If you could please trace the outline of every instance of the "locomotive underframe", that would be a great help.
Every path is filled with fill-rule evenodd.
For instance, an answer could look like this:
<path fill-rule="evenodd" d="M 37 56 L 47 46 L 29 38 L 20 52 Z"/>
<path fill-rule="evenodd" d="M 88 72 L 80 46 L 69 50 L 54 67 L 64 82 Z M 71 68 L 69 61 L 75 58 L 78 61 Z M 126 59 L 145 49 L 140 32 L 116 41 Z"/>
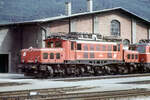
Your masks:
<path fill-rule="evenodd" d="M 60 63 L 54 64 L 56 63 L 51 64 L 47 63 L 39 63 L 37 64 L 33 63 L 27 64 L 21 64 L 20 67 L 17 68 L 21 69 L 27 76 L 33 76 L 42 78 L 49 77 L 60 77 L 75 76 L 100 75 L 106 75 L 123 74 L 137 73 L 141 72 L 141 73 L 145 72 L 149 72 L 150 70 L 149 70 L 150 68 L 144 66 L 147 64 L 131 63 L 124 63 L 123 61 L 111 60 L 81 60 L 71 61 L 67 60 L 69 61 L 64 61 L 64 63 Z M 149 63 L 148 65 L 150 65 Z M 142 67 L 143 65 L 144 67 Z"/>

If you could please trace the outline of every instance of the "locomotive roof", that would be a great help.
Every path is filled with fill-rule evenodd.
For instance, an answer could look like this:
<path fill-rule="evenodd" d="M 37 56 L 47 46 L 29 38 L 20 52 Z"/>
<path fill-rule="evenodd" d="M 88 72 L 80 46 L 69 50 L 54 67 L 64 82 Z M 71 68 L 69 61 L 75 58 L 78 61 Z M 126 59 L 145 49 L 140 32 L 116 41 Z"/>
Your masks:
<path fill-rule="evenodd" d="M 82 33 L 76 32 L 72 32 L 70 33 L 53 33 L 48 36 L 46 40 L 49 39 L 54 39 L 55 38 L 65 40 L 77 41 L 81 41 L 84 42 L 84 41 L 89 43 L 90 42 L 96 42 L 94 43 L 99 42 L 119 42 L 117 43 L 122 42 L 122 39 L 118 38 L 120 37 L 112 36 L 102 36 L 101 34 L 97 33 Z"/>
<path fill-rule="evenodd" d="M 142 39 L 138 42 L 140 43 L 132 44 L 131 46 L 141 45 L 146 46 L 150 46 L 150 39 Z"/>
<path fill-rule="evenodd" d="M 80 40 L 70 40 L 73 41 L 77 41 L 75 42 L 79 43 L 92 44 L 111 44 L 116 45 L 120 43 L 121 42 L 113 42 L 101 41 L 92 41 Z"/>

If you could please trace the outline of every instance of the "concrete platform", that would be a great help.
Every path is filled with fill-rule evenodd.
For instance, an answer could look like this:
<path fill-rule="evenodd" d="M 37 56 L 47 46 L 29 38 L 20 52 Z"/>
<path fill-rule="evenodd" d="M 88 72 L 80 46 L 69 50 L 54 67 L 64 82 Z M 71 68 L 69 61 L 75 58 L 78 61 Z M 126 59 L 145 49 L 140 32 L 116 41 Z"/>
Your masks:
<path fill-rule="evenodd" d="M 86 90 L 74 91 L 75 92 L 88 92 L 105 91 L 123 90 L 132 89 L 150 89 L 150 76 L 141 77 L 125 78 L 108 79 L 104 79 L 98 80 L 99 79 L 94 80 L 70 81 L 58 81 L 51 79 L 26 79 L 28 78 L 23 76 L 25 75 L 19 74 L 0 74 L 0 92 L 8 91 L 25 90 L 36 89 L 53 88 L 74 87 L 72 86 L 83 87 L 91 87 L 91 88 Z M 147 81 L 147 84 L 143 83 L 140 81 Z M 140 84 L 139 85 L 137 81 L 141 82 Z M 6 84 L 9 83 L 11 84 L 6 85 L 3 84 Z M 16 83 L 18 84 L 15 85 L 15 83 Z M 135 83 L 136 81 L 137 83 L 137 84 Z M 10 83 L 14 83 L 12 84 Z M 3 85 L 1 85 L 2 83 Z"/>

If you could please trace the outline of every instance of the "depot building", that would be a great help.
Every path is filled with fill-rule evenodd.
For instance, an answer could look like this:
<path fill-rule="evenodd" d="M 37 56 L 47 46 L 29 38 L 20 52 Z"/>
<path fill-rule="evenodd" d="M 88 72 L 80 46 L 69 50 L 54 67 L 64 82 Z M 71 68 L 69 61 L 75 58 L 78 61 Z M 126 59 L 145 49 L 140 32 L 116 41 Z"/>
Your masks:
<path fill-rule="evenodd" d="M 87 12 L 80 13 L 74 14 L 71 13 L 71 2 L 66 3 L 66 15 L 35 20 L 22 22 L 4 24 L 0 24 L 0 73 L 9 73 L 7 72 L 16 73 L 17 71 L 17 67 L 16 67 L 20 62 L 20 50 L 22 49 L 31 47 L 36 48 L 40 48 L 45 47 L 45 44 L 43 40 L 45 39 L 47 35 L 52 34 L 54 34 L 58 32 L 66 32 L 64 33 L 73 32 L 79 32 L 92 34 L 93 33 L 97 33 L 102 35 L 103 36 L 113 36 L 121 38 L 126 44 L 132 43 L 136 43 L 141 39 L 150 39 L 150 21 L 147 20 L 123 8 L 117 7 L 118 8 L 106 9 L 97 11 L 93 11 L 93 5 L 92 0 L 87 0 Z"/>

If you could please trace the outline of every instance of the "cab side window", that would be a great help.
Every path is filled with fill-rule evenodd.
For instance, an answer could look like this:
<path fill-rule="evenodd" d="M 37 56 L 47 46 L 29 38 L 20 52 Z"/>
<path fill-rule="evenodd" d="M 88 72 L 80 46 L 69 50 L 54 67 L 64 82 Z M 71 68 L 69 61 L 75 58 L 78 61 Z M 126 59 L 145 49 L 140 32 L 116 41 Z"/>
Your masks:
<path fill-rule="evenodd" d="M 43 53 L 43 59 L 48 59 L 48 53 Z"/>
<path fill-rule="evenodd" d="M 81 50 L 82 48 L 81 49 L 81 44 L 77 44 L 77 50 Z"/>
<path fill-rule="evenodd" d="M 48 49 L 49 48 L 53 48 L 54 46 L 54 42 L 52 41 L 48 41 L 47 44 Z"/>
<path fill-rule="evenodd" d="M 115 44 L 113 47 L 113 51 L 117 51 L 117 46 Z"/>
<path fill-rule="evenodd" d="M 74 42 L 71 42 L 71 50 L 74 50 Z"/>
<path fill-rule="evenodd" d="M 120 51 L 120 44 L 118 44 L 118 51 Z"/>

